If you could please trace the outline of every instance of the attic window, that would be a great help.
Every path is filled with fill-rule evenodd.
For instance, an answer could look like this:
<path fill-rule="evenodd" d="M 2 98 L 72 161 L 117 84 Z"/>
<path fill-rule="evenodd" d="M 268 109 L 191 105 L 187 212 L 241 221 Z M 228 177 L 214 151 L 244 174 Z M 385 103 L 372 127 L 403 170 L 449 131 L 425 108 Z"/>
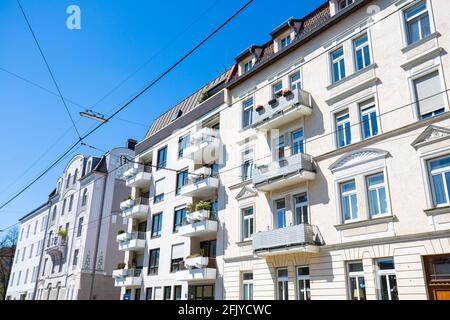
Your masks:
<path fill-rule="evenodd" d="M 338 2 L 338 10 L 340 11 L 344 9 L 352 4 L 353 4 L 354 0 L 342 0 Z"/>
<path fill-rule="evenodd" d="M 177 111 L 172 117 L 171 121 L 174 121 L 181 117 L 183 114 L 182 110 L 181 109 Z"/>

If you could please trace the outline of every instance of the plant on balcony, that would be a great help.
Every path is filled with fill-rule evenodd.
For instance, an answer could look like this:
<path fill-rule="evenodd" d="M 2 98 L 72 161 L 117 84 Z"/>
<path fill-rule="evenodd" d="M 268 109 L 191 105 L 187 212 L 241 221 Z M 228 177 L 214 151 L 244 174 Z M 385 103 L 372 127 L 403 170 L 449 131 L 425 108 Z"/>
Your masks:
<path fill-rule="evenodd" d="M 68 230 L 66 229 L 62 229 L 58 231 L 58 237 L 59 235 L 62 239 L 66 239 L 68 235 Z"/>
<path fill-rule="evenodd" d="M 268 102 L 270 106 L 271 105 L 272 106 L 276 104 L 277 103 L 277 99 L 275 98 L 273 99 Z"/>
<path fill-rule="evenodd" d="M 202 93 L 198 100 L 199 103 L 201 103 L 205 101 L 209 98 L 210 98 L 210 96 L 209 92 L 206 91 Z"/>
<path fill-rule="evenodd" d="M 130 195 L 128 195 L 124 200 L 124 201 L 133 200 L 133 197 Z"/>
<path fill-rule="evenodd" d="M 118 230 L 117 234 L 120 235 L 124 234 L 127 232 L 124 230 Z"/>
<path fill-rule="evenodd" d="M 283 96 L 286 97 L 292 94 L 292 91 L 289 89 L 284 89 L 283 92 Z"/>
<path fill-rule="evenodd" d="M 118 263 L 117 268 L 118 270 L 122 270 L 125 269 L 126 265 L 124 262 L 120 262 L 122 263 Z"/>
<path fill-rule="evenodd" d="M 258 112 L 260 112 L 264 110 L 264 106 L 260 105 L 258 105 L 255 107 L 255 111 Z"/>
<path fill-rule="evenodd" d="M 187 204 L 186 209 L 187 213 L 191 213 L 196 211 L 196 205 L 192 203 L 188 203 L 190 204 Z"/>
<path fill-rule="evenodd" d="M 283 95 L 283 91 L 279 91 L 275 93 L 275 96 L 279 98 L 280 97 Z"/>
<path fill-rule="evenodd" d="M 210 202 L 206 201 L 200 201 L 195 207 L 196 211 L 200 211 L 204 210 L 206 211 L 210 211 L 212 206 Z"/>
<path fill-rule="evenodd" d="M 199 249 L 201 250 L 197 253 L 192 254 L 189 256 L 185 258 L 187 259 L 192 259 L 196 258 L 203 257 L 205 253 L 204 250 L 205 249 Z"/>

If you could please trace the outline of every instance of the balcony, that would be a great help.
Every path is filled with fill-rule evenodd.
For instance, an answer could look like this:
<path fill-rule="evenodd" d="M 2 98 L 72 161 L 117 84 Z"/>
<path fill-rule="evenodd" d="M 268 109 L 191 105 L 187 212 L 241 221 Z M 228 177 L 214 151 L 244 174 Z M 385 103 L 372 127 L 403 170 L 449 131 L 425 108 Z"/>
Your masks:
<path fill-rule="evenodd" d="M 195 161 L 195 163 L 204 163 L 208 164 L 216 161 L 219 159 L 220 145 L 219 131 L 209 128 L 204 128 L 193 134 L 190 138 L 189 144 L 183 153 L 184 157 Z"/>
<path fill-rule="evenodd" d="M 142 282 L 142 269 L 121 269 L 117 270 L 114 270 L 112 275 L 115 280 L 115 287 L 140 287 Z"/>
<path fill-rule="evenodd" d="M 185 258 L 185 269 L 176 272 L 176 281 L 199 282 L 211 280 L 213 281 L 216 280 L 216 258 L 200 257 L 193 257 L 191 258 Z"/>
<path fill-rule="evenodd" d="M 199 237 L 199 238 L 212 236 L 216 234 L 218 229 L 218 222 L 212 219 L 210 211 L 205 210 L 187 213 L 185 222 L 183 226 L 179 228 L 178 234 L 179 236 L 192 237 Z"/>
<path fill-rule="evenodd" d="M 134 232 L 130 233 L 126 233 L 120 234 L 117 237 L 117 241 L 119 244 L 119 250 L 122 251 L 132 251 L 143 252 L 145 248 L 146 242 L 146 233 L 144 232 Z"/>
<path fill-rule="evenodd" d="M 148 186 L 149 186 L 151 179 L 152 175 L 152 171 L 150 166 L 146 166 L 140 165 L 142 166 L 134 167 L 124 172 L 124 176 L 126 179 L 126 186 L 129 187 L 142 188 Z"/>
<path fill-rule="evenodd" d="M 67 247 L 67 242 L 68 242 L 66 237 L 56 236 L 51 238 L 47 241 L 46 252 L 46 253 L 53 257 L 62 258 L 64 258 L 66 253 Z"/>
<path fill-rule="evenodd" d="M 299 225 L 293 226 L 281 229 L 277 229 L 263 232 L 259 232 L 253 235 L 253 252 L 258 256 L 263 257 L 293 253 L 318 253 L 320 246 L 324 245 L 323 239 L 317 226 L 302 224 Z"/>
<path fill-rule="evenodd" d="M 305 116 L 308 116 L 312 114 L 312 98 L 311 94 L 298 88 L 299 90 L 289 91 L 270 101 L 267 105 L 256 107 L 254 115 L 254 123 L 253 128 L 261 130 L 267 130 L 279 128 L 284 125 Z"/>
<path fill-rule="evenodd" d="M 217 190 L 219 183 L 218 178 L 214 177 L 208 177 L 211 173 L 211 168 L 203 167 L 193 173 L 193 177 L 189 179 L 188 183 L 182 187 L 180 193 L 182 196 L 191 197 L 205 198 L 213 196 Z"/>
<path fill-rule="evenodd" d="M 307 181 L 315 179 L 315 166 L 311 156 L 304 154 L 297 154 L 278 161 L 275 161 L 267 165 L 260 166 L 255 170 L 253 178 L 253 183 L 256 189 L 266 192 L 275 190 L 281 188 L 287 187 Z"/>
<path fill-rule="evenodd" d="M 147 198 L 141 198 L 143 197 L 136 199 L 132 200 L 128 200 L 122 203 L 121 206 L 127 203 L 127 205 L 123 207 L 123 211 L 122 216 L 123 218 L 136 219 L 142 219 L 146 218 L 149 212 L 149 199 Z"/>

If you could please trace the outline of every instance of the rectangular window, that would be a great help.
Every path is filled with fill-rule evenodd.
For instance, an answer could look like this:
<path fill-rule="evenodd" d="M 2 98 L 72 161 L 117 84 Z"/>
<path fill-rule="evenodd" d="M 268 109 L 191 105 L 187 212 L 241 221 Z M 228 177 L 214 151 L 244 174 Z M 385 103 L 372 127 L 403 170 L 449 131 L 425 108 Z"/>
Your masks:
<path fill-rule="evenodd" d="M 162 226 L 162 213 L 160 213 L 153 215 L 152 222 L 151 238 L 156 238 L 161 236 Z"/>
<path fill-rule="evenodd" d="M 189 143 L 190 136 L 188 135 L 182 137 L 181 138 L 180 136 L 178 146 L 179 144 L 178 152 L 178 156 L 179 158 L 183 158 L 184 154 L 184 150 L 188 147 Z"/>
<path fill-rule="evenodd" d="M 170 286 L 166 286 L 165 288 L 164 286 L 164 300 L 171 300 L 171 288 Z"/>
<path fill-rule="evenodd" d="M 176 195 L 180 195 L 182 187 L 187 185 L 189 181 L 189 174 L 187 169 L 177 173 L 176 190 Z"/>
<path fill-rule="evenodd" d="M 289 35 L 287 36 L 282 39 L 281 39 L 280 43 L 281 49 L 285 48 L 286 47 L 292 43 L 292 40 L 291 35 Z"/>
<path fill-rule="evenodd" d="M 361 127 L 363 139 L 368 139 L 378 134 L 378 126 L 376 108 L 374 104 L 373 103 L 367 104 L 369 103 L 364 103 L 360 105 L 361 123 Z"/>
<path fill-rule="evenodd" d="M 242 171 L 242 181 L 246 181 L 250 179 L 252 179 L 253 173 L 253 151 L 252 149 L 248 149 L 243 152 L 242 156 L 243 160 Z"/>
<path fill-rule="evenodd" d="M 178 271 L 182 270 L 182 268 L 184 260 L 183 258 L 176 258 L 171 260 L 171 267 L 170 272 L 173 273 L 177 272 Z"/>
<path fill-rule="evenodd" d="M 253 207 L 249 207 L 249 208 L 242 209 L 242 220 L 243 218 L 242 225 L 242 237 L 243 241 L 250 240 L 252 236 L 254 228 L 254 216 Z"/>
<path fill-rule="evenodd" d="M 280 300 L 289 300 L 288 285 L 288 271 L 287 267 L 282 269 L 278 269 L 277 272 L 277 299 Z"/>
<path fill-rule="evenodd" d="M 286 210 L 285 199 L 275 200 L 276 218 L 276 227 L 279 229 L 285 228 L 286 226 Z"/>
<path fill-rule="evenodd" d="M 336 118 L 336 130 L 337 144 L 338 148 L 341 148 L 351 144 L 351 133 L 350 116 L 347 110 L 335 116 L 337 117 Z"/>
<path fill-rule="evenodd" d="M 282 83 L 281 81 L 277 83 L 273 85 L 272 86 L 272 94 L 274 98 L 276 98 L 282 95 L 283 88 Z"/>
<path fill-rule="evenodd" d="M 338 3 L 338 7 L 339 11 L 344 9 L 352 4 L 353 4 L 354 0 L 340 0 Z"/>
<path fill-rule="evenodd" d="M 283 160 L 285 157 L 285 137 L 284 135 L 280 135 L 274 142 L 275 150 L 275 160 Z"/>
<path fill-rule="evenodd" d="M 412 44 L 430 35 L 431 33 L 429 14 L 427 8 L 427 1 L 423 1 L 417 5 L 405 11 L 404 13 L 406 29 L 408 45 Z"/>
<path fill-rule="evenodd" d="M 173 273 L 182 270 L 184 266 L 183 260 L 184 252 L 184 244 L 176 244 L 178 245 L 173 245 L 171 249 L 171 265 L 170 272 Z"/>
<path fill-rule="evenodd" d="M 153 291 L 152 293 L 152 288 L 146 288 L 146 300 L 152 300 L 152 295 Z"/>
<path fill-rule="evenodd" d="M 308 197 L 306 192 L 299 195 L 294 196 L 295 213 L 294 220 L 295 225 L 304 224 L 309 224 L 308 209 Z"/>
<path fill-rule="evenodd" d="M 36 235 L 38 226 L 38 220 L 36 220 L 35 222 L 34 229 L 34 233 L 33 231 L 34 235 Z"/>
<path fill-rule="evenodd" d="M 167 164 L 167 146 L 166 146 L 158 150 L 157 161 L 157 170 L 162 169 L 160 168 L 165 168 Z"/>
<path fill-rule="evenodd" d="M 350 291 L 349 296 L 351 300 L 366 300 L 365 282 L 363 268 L 363 264 L 360 262 L 353 262 L 348 264 L 348 286 Z"/>
<path fill-rule="evenodd" d="M 291 90 L 293 91 L 301 89 L 301 77 L 300 72 L 297 72 L 290 76 L 290 82 Z"/>
<path fill-rule="evenodd" d="M 450 156 L 445 157 L 429 161 L 429 169 L 432 187 L 434 202 L 436 206 L 445 205 L 450 204 Z"/>
<path fill-rule="evenodd" d="M 22 251 L 22 257 L 21 261 L 24 261 L 25 256 L 26 252 L 26 247 L 24 247 Z"/>
<path fill-rule="evenodd" d="M 243 283 L 242 287 L 243 293 L 243 300 L 253 300 L 253 273 L 251 272 L 244 272 L 243 275 Z"/>
<path fill-rule="evenodd" d="M 310 277 L 309 268 L 307 267 L 300 267 L 298 268 L 297 269 L 297 290 L 298 300 L 311 300 L 310 285 Z"/>
<path fill-rule="evenodd" d="M 68 211 L 71 212 L 73 207 L 74 195 L 71 195 L 69 201 L 69 207 Z"/>
<path fill-rule="evenodd" d="M 341 208 L 344 222 L 358 219 L 358 214 L 356 186 L 355 180 L 340 184 L 341 198 Z"/>
<path fill-rule="evenodd" d="M 65 212 L 66 205 L 67 199 L 64 199 L 63 201 L 63 205 L 61 213 L 61 216 L 63 216 Z"/>
<path fill-rule="evenodd" d="M 250 71 L 253 67 L 253 61 L 251 60 L 247 62 L 243 65 L 243 73 L 246 73 Z"/>
<path fill-rule="evenodd" d="M 31 246 L 29 254 L 29 259 L 33 258 L 32 257 L 33 250 L 34 248 L 34 244 L 31 244 Z"/>
<path fill-rule="evenodd" d="M 84 218 L 82 217 L 80 217 L 78 221 L 77 233 L 77 237 L 81 237 L 82 233 L 83 227 Z"/>
<path fill-rule="evenodd" d="M 252 125 L 253 121 L 253 99 L 249 99 L 243 103 L 243 118 L 242 127 L 245 128 L 246 128 Z"/>
<path fill-rule="evenodd" d="M 174 300 L 181 300 L 182 298 L 182 286 L 174 286 Z"/>
<path fill-rule="evenodd" d="M 165 180 L 163 179 L 160 180 L 155 182 L 155 189 L 154 204 L 160 203 L 160 202 L 164 201 L 164 184 Z"/>
<path fill-rule="evenodd" d="M 184 221 L 186 217 L 186 208 L 183 208 L 175 210 L 174 217 L 174 221 L 173 232 L 176 233 L 177 233 L 179 229 L 183 224 Z"/>
<path fill-rule="evenodd" d="M 362 70 L 370 65 L 371 65 L 371 57 L 369 43 L 367 34 L 364 35 L 358 38 L 353 41 L 354 52 L 356 67 L 356 71 Z"/>
<path fill-rule="evenodd" d="M 200 242 L 200 249 L 203 253 L 203 257 L 216 258 L 216 246 L 217 248 L 216 240 L 211 240 L 207 241 L 204 241 Z"/>
<path fill-rule="evenodd" d="M 418 79 L 414 80 L 414 84 L 416 103 L 418 108 L 418 112 L 422 120 L 428 119 L 445 112 L 445 102 L 442 88 L 441 83 L 439 76 L 439 72 L 435 71 Z"/>
<path fill-rule="evenodd" d="M 160 249 L 158 248 L 159 249 L 154 249 L 150 251 L 149 256 L 149 261 L 148 274 L 151 275 L 156 275 L 158 274 L 159 264 Z"/>
<path fill-rule="evenodd" d="M 331 53 L 332 71 L 332 75 L 333 83 L 337 82 L 345 78 L 346 74 L 345 69 L 345 65 L 344 52 L 343 48 L 341 48 Z"/>
<path fill-rule="evenodd" d="M 373 217 L 389 213 L 388 212 L 385 183 L 384 178 L 384 174 L 382 173 L 367 177 L 367 186 L 368 190 L 367 191 L 369 199 L 369 208 L 370 216 Z"/>
<path fill-rule="evenodd" d="M 74 254 L 72 264 L 75 268 L 77 266 L 78 262 L 79 249 L 75 249 L 77 250 L 74 250 Z"/>
<path fill-rule="evenodd" d="M 381 259 L 377 261 L 376 265 L 377 269 L 378 281 L 378 298 L 381 300 L 398 300 L 398 295 L 397 284 L 394 261 L 391 257 L 386 259 Z"/>
<path fill-rule="evenodd" d="M 304 153 L 304 137 L 303 128 L 292 133 L 292 152 L 293 154 L 297 154 Z"/>

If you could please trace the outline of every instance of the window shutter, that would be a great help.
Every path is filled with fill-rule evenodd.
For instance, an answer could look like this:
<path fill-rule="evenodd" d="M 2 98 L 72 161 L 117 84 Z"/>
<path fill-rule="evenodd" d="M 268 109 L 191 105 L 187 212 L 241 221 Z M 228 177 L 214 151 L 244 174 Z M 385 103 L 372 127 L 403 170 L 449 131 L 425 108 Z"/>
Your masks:
<path fill-rule="evenodd" d="M 184 258 L 184 244 L 179 244 L 177 245 L 173 245 L 172 248 L 172 259 L 177 259 Z"/>
<path fill-rule="evenodd" d="M 436 95 L 442 91 L 442 89 L 439 77 L 439 73 L 437 71 L 416 80 L 415 81 L 416 98 L 418 102 L 420 116 L 435 111 L 444 107 L 444 100 L 442 94 Z"/>

